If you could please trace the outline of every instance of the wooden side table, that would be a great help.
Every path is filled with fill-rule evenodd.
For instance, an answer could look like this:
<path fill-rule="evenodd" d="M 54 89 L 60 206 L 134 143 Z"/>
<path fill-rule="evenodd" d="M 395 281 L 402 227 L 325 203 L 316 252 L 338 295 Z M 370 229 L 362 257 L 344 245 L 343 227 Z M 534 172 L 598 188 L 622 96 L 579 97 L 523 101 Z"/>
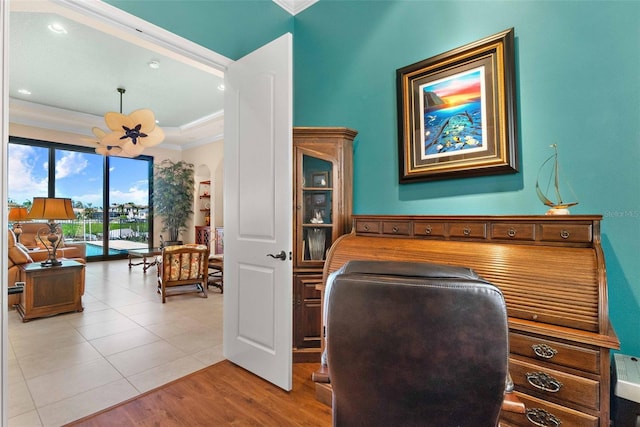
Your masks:
<path fill-rule="evenodd" d="M 36 318 L 74 311 L 79 312 L 83 311 L 82 300 L 83 286 L 85 270 L 85 264 L 72 260 L 62 260 L 62 265 L 54 267 L 44 267 L 39 263 L 32 263 L 22 266 L 25 273 L 25 286 L 19 303 L 16 307 L 24 322 Z"/>

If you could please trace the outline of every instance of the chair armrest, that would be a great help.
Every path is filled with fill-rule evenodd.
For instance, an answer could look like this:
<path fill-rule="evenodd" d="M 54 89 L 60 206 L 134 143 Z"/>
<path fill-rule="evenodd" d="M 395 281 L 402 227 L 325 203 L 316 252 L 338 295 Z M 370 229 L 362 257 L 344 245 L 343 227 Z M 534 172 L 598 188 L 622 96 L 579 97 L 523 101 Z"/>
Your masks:
<path fill-rule="evenodd" d="M 65 245 L 59 249 L 63 253 L 68 252 L 65 255 L 66 258 L 81 258 L 86 259 L 86 244 L 81 242 L 67 243 L 65 241 Z"/>
<path fill-rule="evenodd" d="M 511 393 L 505 393 L 501 409 L 504 411 L 516 413 L 525 413 L 525 406 L 523 402 L 514 394 L 510 392 Z"/>
<path fill-rule="evenodd" d="M 314 382 L 321 383 L 330 383 L 330 381 L 328 367 L 324 365 L 322 365 L 318 370 L 314 371 L 312 375 L 312 379 Z"/>
<path fill-rule="evenodd" d="M 45 249 L 37 249 L 29 251 L 29 254 L 34 262 L 42 262 L 47 260 L 49 255 L 47 250 Z"/>

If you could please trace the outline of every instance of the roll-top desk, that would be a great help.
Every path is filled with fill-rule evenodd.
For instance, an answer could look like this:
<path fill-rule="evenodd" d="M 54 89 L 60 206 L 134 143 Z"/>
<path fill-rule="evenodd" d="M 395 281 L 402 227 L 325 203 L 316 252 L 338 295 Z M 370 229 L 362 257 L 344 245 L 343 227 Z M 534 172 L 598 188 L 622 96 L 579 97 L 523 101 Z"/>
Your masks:
<path fill-rule="evenodd" d="M 324 277 L 351 259 L 370 259 L 430 262 L 470 267 L 502 290 L 506 301 L 509 318 L 510 348 L 510 372 L 515 384 L 516 395 L 526 404 L 527 414 L 503 413 L 502 425 L 527 426 L 609 426 L 610 410 L 610 350 L 619 348 L 619 342 L 609 322 L 605 262 L 600 239 L 600 216 L 593 215 L 549 216 L 372 216 L 356 215 L 352 233 L 338 239 L 328 253 L 324 271 Z"/>

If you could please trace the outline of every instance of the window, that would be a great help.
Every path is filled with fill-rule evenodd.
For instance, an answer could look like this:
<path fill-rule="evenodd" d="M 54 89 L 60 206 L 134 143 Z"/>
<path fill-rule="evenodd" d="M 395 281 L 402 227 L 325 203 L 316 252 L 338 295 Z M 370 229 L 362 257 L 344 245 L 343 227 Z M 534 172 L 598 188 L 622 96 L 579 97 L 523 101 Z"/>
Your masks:
<path fill-rule="evenodd" d="M 9 163 L 8 170 L 8 191 L 9 203 L 30 207 L 33 197 L 63 197 L 72 199 L 76 219 L 62 225 L 65 240 L 87 242 L 87 259 L 119 258 L 126 255 L 128 249 L 151 247 L 153 233 L 151 221 L 152 214 L 149 202 L 149 189 L 152 173 L 153 158 L 149 156 L 140 156 L 134 159 L 102 156 L 97 154 L 90 148 L 11 137 L 8 149 Z"/>

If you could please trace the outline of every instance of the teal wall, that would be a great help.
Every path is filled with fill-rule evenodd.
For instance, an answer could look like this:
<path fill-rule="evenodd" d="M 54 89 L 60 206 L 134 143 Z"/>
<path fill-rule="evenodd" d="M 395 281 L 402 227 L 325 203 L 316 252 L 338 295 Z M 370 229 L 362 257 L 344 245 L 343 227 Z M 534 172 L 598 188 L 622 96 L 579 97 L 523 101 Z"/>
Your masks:
<path fill-rule="evenodd" d="M 580 200 L 572 214 L 604 214 L 602 230 L 609 285 L 610 315 L 624 352 L 640 356 L 640 129 L 640 1 L 332 1 L 323 0 L 296 16 L 294 38 L 295 126 L 347 126 L 359 131 L 355 146 L 354 210 L 361 214 L 543 214 L 546 210 L 535 194 L 535 179 L 541 163 L 553 152 L 548 145 L 558 143 L 564 175 Z M 515 27 L 519 151 L 521 163 L 519 174 L 399 185 L 398 181 L 397 122 L 395 70 L 509 28 Z"/>
<path fill-rule="evenodd" d="M 285 32 L 294 31 L 294 122 L 296 126 L 347 126 L 360 131 L 355 144 L 354 210 L 361 214 L 541 214 L 546 211 L 535 195 L 535 180 L 539 166 L 551 153 L 549 144 L 558 144 L 564 174 L 581 202 L 571 211 L 576 214 L 603 214 L 602 232 L 609 285 L 610 316 L 626 354 L 640 355 L 640 201 L 640 27 L 636 24 L 640 11 L 640 1 L 411 1 L 323 0 L 291 19 L 269 1 L 108 1 L 110 3 L 231 58 L 236 59 Z M 512 27 L 516 30 L 516 71 L 520 172 L 516 174 L 398 185 L 397 126 L 395 75 L 397 69 Z"/>

